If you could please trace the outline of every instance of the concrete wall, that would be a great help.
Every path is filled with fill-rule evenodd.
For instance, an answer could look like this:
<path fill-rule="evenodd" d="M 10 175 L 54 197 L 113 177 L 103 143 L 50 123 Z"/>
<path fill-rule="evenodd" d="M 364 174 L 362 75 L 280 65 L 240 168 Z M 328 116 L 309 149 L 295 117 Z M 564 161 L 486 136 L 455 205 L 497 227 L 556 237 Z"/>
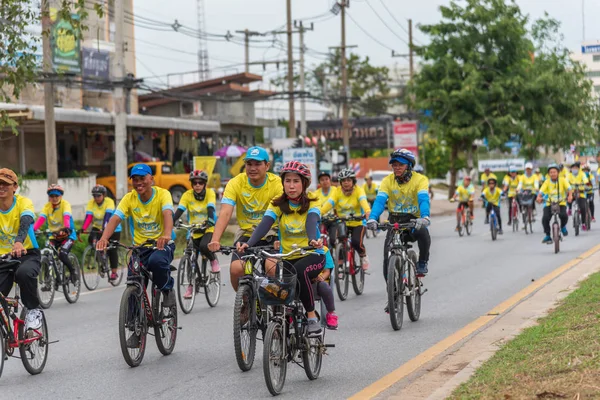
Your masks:
<path fill-rule="evenodd" d="M 60 178 L 59 183 L 65 190 L 64 198 L 70 202 L 72 208 L 74 220 L 83 219 L 85 212 L 85 208 L 88 202 L 91 198 L 91 190 L 96 184 L 96 175 L 92 175 L 86 178 Z M 19 193 L 31 199 L 34 205 L 36 215 L 38 215 L 48 200 L 46 193 L 48 185 L 47 180 L 25 180 L 19 189 Z"/>

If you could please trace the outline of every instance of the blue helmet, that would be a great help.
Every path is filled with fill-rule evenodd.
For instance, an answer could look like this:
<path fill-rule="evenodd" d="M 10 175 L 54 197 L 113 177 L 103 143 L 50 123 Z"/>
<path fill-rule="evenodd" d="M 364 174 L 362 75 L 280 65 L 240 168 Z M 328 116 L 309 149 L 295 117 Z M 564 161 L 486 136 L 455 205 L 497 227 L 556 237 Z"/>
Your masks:
<path fill-rule="evenodd" d="M 413 169 L 415 165 L 415 158 L 414 154 L 410 151 L 406 149 L 397 149 L 390 155 L 390 159 L 389 164 L 391 164 L 394 162 L 399 162 L 402 164 L 408 164 Z"/>
<path fill-rule="evenodd" d="M 556 163 L 552 163 L 550 164 L 549 164 L 547 168 L 548 168 L 548 172 L 552 169 L 556 169 L 559 173 L 560 171 L 560 167 Z"/>

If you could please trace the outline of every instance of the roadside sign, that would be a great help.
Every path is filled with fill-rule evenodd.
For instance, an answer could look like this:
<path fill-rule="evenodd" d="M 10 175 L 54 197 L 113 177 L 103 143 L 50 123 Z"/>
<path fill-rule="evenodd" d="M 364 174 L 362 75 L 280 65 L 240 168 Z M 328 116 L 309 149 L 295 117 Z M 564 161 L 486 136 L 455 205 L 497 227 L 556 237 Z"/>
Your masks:
<path fill-rule="evenodd" d="M 418 139 L 417 135 L 418 129 L 418 121 L 393 121 L 394 139 L 394 148 L 404 148 L 408 150 L 413 152 L 417 157 L 418 153 Z"/>
<path fill-rule="evenodd" d="M 492 171 L 508 171 L 509 166 L 516 167 L 517 170 L 524 170 L 525 160 L 523 157 L 518 159 L 503 159 L 483 160 L 479 160 L 478 164 L 478 168 L 480 172 L 481 172 L 488 168 Z"/>

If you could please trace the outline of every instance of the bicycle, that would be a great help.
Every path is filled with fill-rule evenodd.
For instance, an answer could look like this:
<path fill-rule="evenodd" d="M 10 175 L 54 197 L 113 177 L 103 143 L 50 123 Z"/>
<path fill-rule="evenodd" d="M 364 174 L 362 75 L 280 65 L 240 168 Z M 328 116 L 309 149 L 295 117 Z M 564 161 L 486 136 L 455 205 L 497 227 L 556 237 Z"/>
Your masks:
<path fill-rule="evenodd" d="M 287 371 L 287 364 L 292 362 L 303 367 L 309 380 L 315 380 L 319 377 L 322 365 L 322 358 L 327 348 L 336 346 L 332 344 L 324 344 L 325 329 L 320 336 L 313 337 L 308 335 L 308 319 L 298 296 L 296 271 L 291 268 L 283 266 L 283 259 L 299 252 L 303 255 L 314 248 L 310 247 L 296 248 L 285 254 L 271 254 L 263 250 L 258 257 L 277 259 L 276 277 L 263 276 L 259 291 L 259 296 L 262 304 L 267 304 L 270 310 L 270 316 L 264 340 L 263 353 L 263 371 L 267 387 L 270 393 L 275 396 L 282 392 L 285 382 Z"/>
<path fill-rule="evenodd" d="M 513 232 L 518 232 L 519 228 L 519 217 L 518 219 L 519 212 L 519 206 L 516 197 L 512 197 L 512 204 L 510 208 L 511 218 L 510 220 L 512 223 Z M 510 199 L 509 197 L 509 203 L 511 200 Z"/>
<path fill-rule="evenodd" d="M 551 233 L 552 231 L 552 240 L 554 247 L 555 254 L 560 251 L 560 243 L 563 239 L 559 217 L 560 211 L 560 201 L 555 202 L 551 202 L 552 226 Z"/>
<path fill-rule="evenodd" d="M 499 227 L 498 218 L 495 211 L 493 207 L 490 211 L 489 218 L 490 231 L 491 233 L 492 241 L 495 241 L 497 238 Z M 479 200 L 483 200 L 484 208 L 487 208 L 488 203 L 487 200 L 483 199 L 483 198 Z"/>
<path fill-rule="evenodd" d="M 246 248 L 245 254 L 240 257 L 244 267 L 244 276 L 240 277 L 234 304 L 233 326 L 234 348 L 236 359 L 238 366 L 245 373 L 252 368 L 255 356 L 257 333 L 260 329 L 264 338 L 267 327 L 267 310 L 260 301 L 258 295 L 258 277 L 264 276 L 264 261 L 259 257 L 260 251 L 273 249 L 271 245 L 250 248 Z M 229 255 L 237 250 L 233 246 L 221 246 L 220 252 L 225 255 Z"/>
<path fill-rule="evenodd" d="M 361 295 L 364 290 L 365 274 L 359 257 L 351 242 L 351 237 L 348 233 L 347 227 L 345 223 L 349 221 L 363 221 L 365 216 L 356 216 L 351 215 L 347 217 L 337 217 L 336 222 L 337 238 L 332 256 L 334 260 L 335 267 L 335 278 L 336 290 L 341 301 L 347 300 L 348 295 L 350 276 L 351 278 L 354 291 L 356 295 Z"/>
<path fill-rule="evenodd" d="M 428 290 L 423 287 L 422 277 L 416 273 L 417 255 L 408 241 L 408 232 L 415 227 L 415 222 L 411 221 L 404 223 L 390 223 L 378 224 L 382 230 L 392 230 L 394 233 L 389 251 L 387 279 L 388 310 L 392 327 L 396 331 L 402 328 L 404 312 L 404 303 L 406 300 L 406 306 L 410 321 L 416 322 L 420 318 L 421 304 L 421 296 Z"/>
<path fill-rule="evenodd" d="M 575 237 L 579 235 L 582 224 L 581 216 L 581 212 L 578 201 L 580 193 L 577 187 L 574 191 L 573 200 L 571 204 L 571 208 L 573 217 L 573 225 L 575 233 Z"/>
<path fill-rule="evenodd" d="M 96 244 L 101 236 L 102 231 L 92 231 L 95 235 L 91 245 L 86 246 L 82 256 L 81 274 L 85 287 L 90 291 L 95 290 L 99 285 L 100 279 L 104 279 L 105 275 L 109 284 L 115 287 L 119 286 L 125 273 L 126 255 L 119 247 L 118 251 L 119 266 L 117 274 L 117 279 L 113 280 L 110 279 L 109 257 L 106 252 L 96 252 Z"/>
<path fill-rule="evenodd" d="M 528 190 L 519 195 L 519 200 L 521 204 L 521 211 L 523 224 L 523 228 L 526 234 L 533 233 L 532 223 L 533 217 L 533 204 L 535 200 L 535 195 L 529 190 Z"/>
<path fill-rule="evenodd" d="M 457 231 L 460 237 L 462 237 L 465 231 L 470 236 L 472 232 L 472 228 L 473 224 L 471 216 L 472 216 L 470 208 L 466 207 L 464 202 L 461 202 L 457 211 Z M 451 199 L 451 203 L 455 203 L 454 199 Z"/>
<path fill-rule="evenodd" d="M 48 345 L 50 344 L 46 319 L 42 311 L 42 325 L 40 329 L 24 331 L 27 309 L 23 306 L 19 318 L 18 316 L 20 304 L 20 295 L 19 286 L 16 284 L 14 297 L 10 298 L 0 293 L 0 375 L 1 377 L 5 359 L 13 356 L 15 349 L 19 348 L 19 354 L 24 367 L 30 375 L 36 375 L 42 372 L 45 366 L 48 355 Z M 21 262 L 17 259 L 10 258 L 10 255 L 4 255 L 0 257 L 0 269 L 16 269 Z M 11 326 L 9 318 L 13 321 Z"/>
<path fill-rule="evenodd" d="M 205 298 L 210 307 L 215 307 L 219 301 L 221 286 L 221 276 L 220 272 L 216 272 L 208 271 L 208 259 L 202 254 L 202 258 L 201 266 L 198 265 L 198 251 L 194 248 L 193 235 L 196 233 L 203 233 L 211 226 L 206 222 L 202 224 L 195 224 L 189 225 L 180 223 L 178 227 L 188 231 L 188 239 L 187 246 L 181 259 L 179 266 L 179 271 L 177 279 L 177 291 L 179 304 L 181 309 L 185 314 L 189 314 L 194 307 L 196 294 L 200 293 L 201 289 L 204 289 Z M 192 288 L 191 298 L 187 299 L 185 297 L 186 290 L 191 286 Z"/>
<path fill-rule="evenodd" d="M 127 364 L 131 367 L 136 367 L 140 365 L 144 357 L 146 346 L 146 340 L 149 328 L 153 328 L 157 346 L 162 355 L 170 355 L 173 351 L 176 343 L 178 327 L 177 310 L 176 304 L 169 308 L 163 307 L 161 301 L 164 297 L 163 293 L 153 285 L 151 290 L 152 298 L 152 303 L 150 302 L 147 291 L 148 282 L 152 280 L 151 272 L 146 269 L 140 259 L 144 251 L 157 250 L 155 240 L 148 240 L 140 245 L 128 246 L 116 241 L 110 241 L 107 249 L 122 248 L 130 252 L 128 264 L 128 273 L 125 290 L 121 298 L 119 314 L 119 337 L 122 354 Z M 135 343 L 135 336 L 139 337 L 136 347 L 128 346 L 128 341 Z M 171 266 L 171 271 L 176 271 L 175 267 Z"/>
<path fill-rule="evenodd" d="M 593 220 L 591 212 L 591 206 L 593 203 L 594 199 L 594 195 L 593 190 L 586 198 L 587 200 L 586 227 L 588 231 L 591 230 L 591 227 Z"/>
<path fill-rule="evenodd" d="M 77 279 L 73 284 L 71 280 L 71 274 L 68 268 L 59 260 L 59 253 L 60 249 L 55 247 L 48 237 L 58 235 L 60 231 L 54 232 L 47 230 L 40 233 L 47 237 L 46 247 L 41 250 L 41 265 L 40 272 L 38 276 L 38 297 L 40 302 L 40 306 L 44 309 L 50 308 L 54 300 L 55 293 L 61 286 L 64 296 L 68 303 L 72 304 L 76 303 L 80 295 L 81 287 L 81 279 Z M 68 256 L 72 264 L 75 271 L 80 270 L 79 259 L 71 252 Z"/>

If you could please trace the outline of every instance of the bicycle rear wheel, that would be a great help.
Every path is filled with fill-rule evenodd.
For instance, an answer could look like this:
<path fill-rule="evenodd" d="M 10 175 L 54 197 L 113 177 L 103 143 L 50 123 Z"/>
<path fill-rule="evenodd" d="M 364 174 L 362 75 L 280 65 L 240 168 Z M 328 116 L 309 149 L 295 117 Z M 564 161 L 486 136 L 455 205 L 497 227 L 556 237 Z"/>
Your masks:
<path fill-rule="evenodd" d="M 519 228 L 519 222 L 518 209 L 515 207 L 512 212 L 513 216 L 512 217 L 512 224 L 513 232 L 518 232 Z"/>
<path fill-rule="evenodd" d="M 127 272 L 126 265 L 127 267 L 127 251 L 122 248 L 117 248 L 118 256 L 117 279 L 113 280 L 109 280 L 110 284 L 114 287 L 119 286 Z"/>
<path fill-rule="evenodd" d="M 184 314 L 189 314 L 192 310 L 195 302 L 196 292 L 196 279 L 194 269 L 189 255 L 184 255 L 181 260 L 178 268 L 177 287 L 177 293 L 180 306 Z M 192 286 L 191 297 L 186 299 L 185 296 L 187 289 Z"/>
<path fill-rule="evenodd" d="M 154 288 L 153 304 L 154 328 L 155 338 L 159 351 L 164 355 L 170 355 L 173 351 L 176 343 L 178 327 L 177 314 L 177 306 L 175 305 L 171 307 L 163 307 L 162 302 L 165 296 L 163 292 Z"/>
<path fill-rule="evenodd" d="M 410 295 L 406 297 L 406 302 L 409 319 L 414 322 L 419 320 L 421 308 L 421 287 L 420 280 L 417 278 L 416 273 L 417 256 L 414 250 L 409 250 L 408 253 L 409 262 L 406 263 L 405 273 L 407 274 L 407 288 L 410 293 Z"/>
<path fill-rule="evenodd" d="M 574 207 L 573 208 L 573 223 L 575 234 L 575 236 L 578 236 L 580 231 L 581 220 L 580 217 L 579 210 Z"/>
<path fill-rule="evenodd" d="M 49 342 L 48 337 L 48 330 L 45 315 L 42 310 L 42 324 L 40 330 L 28 330 L 26 333 L 24 325 L 19 325 L 18 336 L 20 341 L 36 337 L 40 338 L 26 345 L 19 345 L 19 351 L 24 368 L 32 375 L 36 375 L 42 372 L 46 363 L 48 355 L 48 346 Z M 27 308 L 23 307 L 20 318 L 25 321 L 27 312 Z M 0 356 L 4 358 L 4 352 Z"/>
<path fill-rule="evenodd" d="M 71 274 L 68 268 L 64 264 L 63 266 L 64 270 L 63 275 L 63 280 L 62 284 L 63 288 L 63 292 L 66 299 L 70 304 L 76 303 L 80 295 L 81 285 L 81 279 L 80 277 L 76 279 L 75 283 L 71 283 Z M 68 257 L 73 267 L 74 271 L 81 271 L 77 257 L 73 253 L 69 253 Z"/>
<path fill-rule="evenodd" d="M 205 257 L 202 260 L 202 275 L 204 278 L 205 285 L 204 287 L 204 291 L 207 302 L 211 308 L 217 305 L 220 298 L 221 284 L 221 273 L 219 272 L 214 273 L 214 272 L 208 270 L 208 261 Z"/>
<path fill-rule="evenodd" d="M 554 248 L 556 254 L 560 251 L 560 231 L 558 223 L 554 222 L 552 226 L 552 237 L 554 244 Z"/>
<path fill-rule="evenodd" d="M 360 295 L 363 293 L 364 289 L 365 275 L 365 271 L 363 270 L 361 262 L 357 252 L 353 250 L 352 254 L 354 258 L 354 270 L 356 272 L 352 276 L 352 283 L 354 291 L 356 295 Z"/>
<path fill-rule="evenodd" d="M 471 219 L 471 213 L 468 209 L 465 224 L 465 228 L 467 235 L 469 235 L 470 236 L 472 232 L 473 223 Z"/>
<path fill-rule="evenodd" d="M 461 237 L 464 235 L 463 228 L 462 217 L 462 213 L 461 213 L 457 215 L 457 226 L 458 230 L 457 231 L 460 237 Z"/>
<path fill-rule="evenodd" d="M 533 229 L 532 225 L 533 217 L 533 209 L 531 208 L 529 208 L 528 213 L 528 219 L 529 231 L 532 235 L 533 233 Z"/>
<path fill-rule="evenodd" d="M 346 300 L 348 296 L 349 284 L 349 272 L 346 267 L 347 263 L 347 252 L 343 243 L 341 241 L 336 244 L 335 249 L 334 255 L 335 259 L 335 278 L 336 290 L 341 301 Z"/>
<path fill-rule="evenodd" d="M 81 275 L 85 286 L 89 291 L 93 291 L 98 287 L 100 280 L 100 267 L 96 253 L 95 249 L 91 246 L 87 246 L 84 251 L 82 256 Z"/>
<path fill-rule="evenodd" d="M 248 371 L 252 368 L 255 356 L 256 345 L 257 329 L 253 324 L 251 313 L 252 313 L 257 301 L 250 286 L 246 284 L 243 284 L 238 287 L 234 305 L 234 318 L 233 322 L 234 346 L 236 358 L 239 368 L 244 372 Z"/>
<path fill-rule="evenodd" d="M 269 391 L 273 396 L 279 395 L 283 389 L 285 382 L 287 370 L 286 347 L 286 340 L 284 328 L 280 322 L 271 322 L 268 326 L 264 340 L 263 353 L 263 371 L 266 384 Z"/>
<path fill-rule="evenodd" d="M 49 258 L 45 254 L 41 258 L 41 265 L 40 272 L 38 275 L 38 299 L 39 299 L 41 308 L 46 309 L 50 308 L 54 299 L 56 288 L 55 284 L 56 280 L 54 268 L 52 266 Z"/>
<path fill-rule="evenodd" d="M 321 351 L 323 343 L 324 333 L 321 337 L 313 338 L 305 337 L 305 345 L 306 347 L 302 354 L 304 370 L 309 380 L 315 380 L 319 377 L 322 365 L 323 352 Z"/>
<path fill-rule="evenodd" d="M 404 286 L 402 276 L 402 261 L 400 257 L 394 254 L 392 254 L 389 259 L 388 266 L 387 288 L 388 298 L 388 307 L 392 328 L 397 331 L 401 329 L 403 322 L 403 317 L 404 309 L 403 298 Z"/>
<path fill-rule="evenodd" d="M 146 316 L 141 295 L 137 286 L 132 285 L 125 288 L 121 300 L 119 315 L 119 335 L 122 354 L 127 364 L 132 367 L 136 367 L 140 365 L 144 357 L 147 341 L 146 342 L 148 329 Z"/>

